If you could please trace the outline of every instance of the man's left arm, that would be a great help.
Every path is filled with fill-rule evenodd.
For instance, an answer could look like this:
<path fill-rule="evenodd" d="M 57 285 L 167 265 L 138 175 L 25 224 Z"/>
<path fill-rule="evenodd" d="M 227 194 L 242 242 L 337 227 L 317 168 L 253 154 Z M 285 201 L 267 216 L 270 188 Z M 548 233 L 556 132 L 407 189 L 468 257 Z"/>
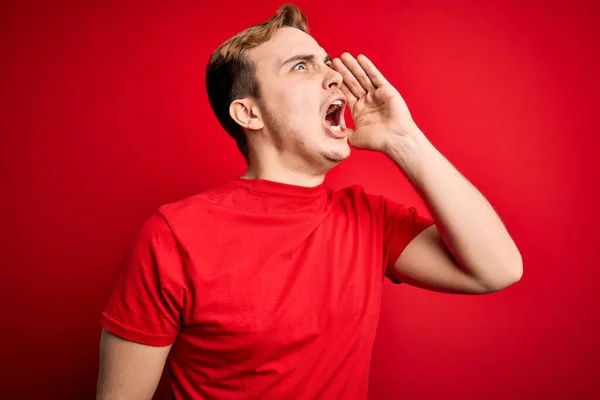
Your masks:
<path fill-rule="evenodd" d="M 382 152 L 392 159 L 406 175 L 424 200 L 433 217 L 435 224 L 427 228 L 415 237 L 403 250 L 390 273 L 394 279 L 414 285 L 438 291 L 458 293 L 487 293 L 501 290 L 520 280 L 523 268 L 520 252 L 493 208 L 480 192 L 457 171 L 454 167 L 428 140 L 415 123 L 402 96 L 387 80 L 369 59 L 363 55 L 355 58 L 347 52 L 332 61 L 332 68 L 342 75 L 343 83 L 340 88 L 346 97 L 356 129 L 347 129 L 350 143 L 358 148 Z"/>
<path fill-rule="evenodd" d="M 427 228 L 410 242 L 395 262 L 391 273 L 394 279 L 423 288 L 444 292 L 480 294 L 494 292 L 505 288 L 520 280 L 523 270 L 520 252 L 494 209 L 481 193 L 432 145 L 419 130 L 400 137 L 390 136 L 381 151 L 395 162 L 406 175 L 425 202 L 436 224 Z"/>

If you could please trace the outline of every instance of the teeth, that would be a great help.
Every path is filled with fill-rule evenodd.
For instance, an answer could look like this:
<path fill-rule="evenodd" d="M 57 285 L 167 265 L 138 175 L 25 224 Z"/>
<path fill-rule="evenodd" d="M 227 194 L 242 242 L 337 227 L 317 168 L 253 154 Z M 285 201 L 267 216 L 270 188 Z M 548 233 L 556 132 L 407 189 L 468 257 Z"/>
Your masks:
<path fill-rule="evenodd" d="M 341 108 L 342 104 L 343 104 L 341 100 L 334 100 L 330 105 L 327 111 L 327 115 L 328 115 L 334 112 L 340 108 Z"/>
<path fill-rule="evenodd" d="M 337 125 L 333 125 L 329 127 L 331 128 L 330 129 L 336 132 L 341 132 L 341 127 Z"/>

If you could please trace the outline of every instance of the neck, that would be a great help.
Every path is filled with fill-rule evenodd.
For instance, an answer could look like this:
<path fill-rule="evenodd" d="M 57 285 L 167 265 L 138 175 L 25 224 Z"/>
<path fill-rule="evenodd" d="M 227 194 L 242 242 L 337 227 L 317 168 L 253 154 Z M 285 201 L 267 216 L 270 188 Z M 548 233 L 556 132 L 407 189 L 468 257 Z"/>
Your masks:
<path fill-rule="evenodd" d="M 309 187 L 314 187 L 323 183 L 325 178 L 326 172 L 319 172 L 316 168 L 311 168 L 299 160 L 294 163 L 287 162 L 281 157 L 251 157 L 246 173 L 240 178 L 245 179 L 262 179 L 291 185 Z"/>

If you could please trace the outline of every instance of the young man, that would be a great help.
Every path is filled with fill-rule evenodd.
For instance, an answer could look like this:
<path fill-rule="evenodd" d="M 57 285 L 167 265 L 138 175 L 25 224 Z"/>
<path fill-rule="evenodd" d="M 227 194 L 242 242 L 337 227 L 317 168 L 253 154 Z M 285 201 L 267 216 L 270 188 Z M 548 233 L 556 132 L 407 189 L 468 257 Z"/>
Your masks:
<path fill-rule="evenodd" d="M 402 97 L 365 56 L 343 55 L 332 60 L 308 33 L 305 16 L 290 4 L 266 22 L 243 31 L 217 48 L 207 67 L 207 88 L 213 111 L 249 163 L 243 177 L 179 202 L 162 206 L 143 225 L 123 265 L 116 285 L 103 314 L 98 399 L 151 399 L 167 359 L 175 399 L 366 399 L 370 358 L 378 320 L 383 278 L 438 291 L 480 294 L 500 290 L 518 281 L 522 273 L 521 255 L 503 225 L 484 197 L 434 148 L 414 122 Z M 426 201 L 434 220 L 418 215 L 414 209 L 365 192 L 359 185 L 332 192 L 323 185 L 326 172 L 350 155 L 350 146 L 381 152 L 395 161 Z M 355 123 L 354 132 L 347 128 L 342 114 L 348 105 Z"/>

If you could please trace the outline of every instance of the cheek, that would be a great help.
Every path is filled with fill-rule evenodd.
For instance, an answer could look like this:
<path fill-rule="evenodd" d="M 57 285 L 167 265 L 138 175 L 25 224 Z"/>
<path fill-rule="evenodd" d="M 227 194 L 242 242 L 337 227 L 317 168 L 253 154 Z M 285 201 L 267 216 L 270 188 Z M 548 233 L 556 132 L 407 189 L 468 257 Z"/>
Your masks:
<path fill-rule="evenodd" d="M 269 110 L 269 117 L 272 125 L 278 128 L 284 128 L 296 131 L 309 129 L 308 136 L 315 129 L 314 126 L 320 122 L 320 94 L 315 92 L 309 83 L 306 83 L 297 85 L 292 88 L 288 87 L 284 90 L 280 87 L 269 87 L 269 92 L 265 91 L 264 99 L 266 108 Z"/>
<path fill-rule="evenodd" d="M 289 112 L 289 118 L 302 125 L 313 124 L 319 117 L 319 97 L 307 91 L 298 91 L 284 100 L 287 105 L 287 112 Z"/>
<path fill-rule="evenodd" d="M 273 105 L 272 109 L 277 119 L 291 128 L 303 126 L 313 121 L 314 114 L 311 110 L 309 103 L 304 99 L 300 97 L 286 95 L 288 96 L 281 96 Z"/>

